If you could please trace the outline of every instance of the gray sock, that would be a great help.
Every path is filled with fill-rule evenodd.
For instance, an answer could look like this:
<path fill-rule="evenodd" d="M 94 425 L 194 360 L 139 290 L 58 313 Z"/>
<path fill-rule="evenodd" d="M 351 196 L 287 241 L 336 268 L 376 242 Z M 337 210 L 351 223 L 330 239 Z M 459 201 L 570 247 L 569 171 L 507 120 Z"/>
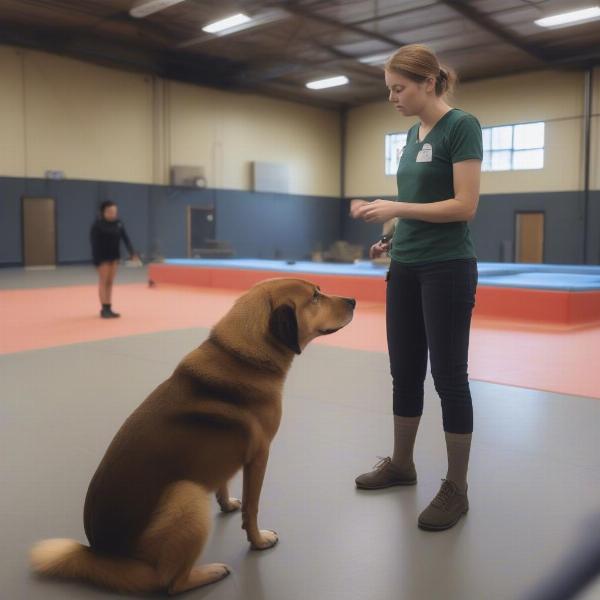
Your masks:
<path fill-rule="evenodd" d="M 448 469 L 446 478 L 456 484 L 463 493 L 467 486 L 467 475 L 472 434 L 460 434 L 445 432 L 448 461 Z"/>
<path fill-rule="evenodd" d="M 421 417 L 405 417 L 394 415 L 394 449 L 392 458 L 392 462 L 397 466 L 402 467 L 407 467 L 411 465 L 413 461 L 413 451 L 418 428 Z"/>

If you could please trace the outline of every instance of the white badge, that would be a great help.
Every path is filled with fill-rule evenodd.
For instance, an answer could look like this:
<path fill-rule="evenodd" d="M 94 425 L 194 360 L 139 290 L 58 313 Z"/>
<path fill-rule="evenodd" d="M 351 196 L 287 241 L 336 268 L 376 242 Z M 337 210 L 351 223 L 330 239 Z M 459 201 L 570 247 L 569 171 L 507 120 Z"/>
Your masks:
<path fill-rule="evenodd" d="M 432 162 L 433 151 L 430 143 L 426 143 L 418 153 L 416 158 L 416 162 Z"/>

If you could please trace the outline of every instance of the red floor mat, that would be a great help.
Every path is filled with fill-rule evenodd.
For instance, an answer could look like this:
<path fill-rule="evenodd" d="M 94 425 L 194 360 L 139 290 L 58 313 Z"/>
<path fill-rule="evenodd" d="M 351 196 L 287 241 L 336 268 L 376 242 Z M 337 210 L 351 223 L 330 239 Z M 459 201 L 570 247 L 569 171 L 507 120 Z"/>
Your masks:
<path fill-rule="evenodd" d="M 122 319 L 104 320 L 99 318 L 96 286 L 9 290 L 0 292 L 0 354 L 4 354 L 82 342 L 183 328 L 212 326 L 227 310 L 239 294 L 235 291 L 164 285 L 149 289 L 145 284 L 120 285 L 114 292 L 114 309 L 122 313 Z M 597 367 L 597 353 L 600 346 L 600 328 L 573 330 L 554 330 L 474 320 L 470 351 L 470 375 L 473 379 L 569 394 L 600 398 L 600 371 Z M 319 339 L 316 343 L 332 346 L 381 352 L 386 352 L 384 305 L 376 303 L 360 302 L 352 325 L 334 335 Z"/>

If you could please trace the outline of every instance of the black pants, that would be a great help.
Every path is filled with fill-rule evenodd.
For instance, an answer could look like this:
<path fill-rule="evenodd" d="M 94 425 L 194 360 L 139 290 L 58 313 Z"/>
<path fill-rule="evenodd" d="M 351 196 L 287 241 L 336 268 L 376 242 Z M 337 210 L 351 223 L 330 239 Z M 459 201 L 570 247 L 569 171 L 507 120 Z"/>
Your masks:
<path fill-rule="evenodd" d="M 393 261 L 388 274 L 386 315 L 388 347 L 393 385 L 393 409 L 395 415 L 407 417 L 421 416 L 423 409 L 424 383 L 426 374 L 428 350 L 435 387 L 441 399 L 444 430 L 453 433 L 471 433 L 473 428 L 473 414 L 467 369 L 470 326 L 478 276 L 476 259 L 459 259 L 414 266 Z"/>

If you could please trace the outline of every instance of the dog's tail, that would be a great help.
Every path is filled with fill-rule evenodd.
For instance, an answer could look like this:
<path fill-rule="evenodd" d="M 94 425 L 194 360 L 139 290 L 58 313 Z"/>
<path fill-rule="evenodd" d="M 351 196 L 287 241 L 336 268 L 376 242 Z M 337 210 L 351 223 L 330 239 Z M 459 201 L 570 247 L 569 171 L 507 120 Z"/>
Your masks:
<path fill-rule="evenodd" d="M 158 591 L 161 587 L 156 570 L 146 563 L 133 559 L 97 554 L 90 548 L 70 539 L 47 539 L 34 545 L 30 553 L 31 566 L 36 573 L 46 576 L 88 581 L 107 588 L 122 592 L 145 592 Z"/>

